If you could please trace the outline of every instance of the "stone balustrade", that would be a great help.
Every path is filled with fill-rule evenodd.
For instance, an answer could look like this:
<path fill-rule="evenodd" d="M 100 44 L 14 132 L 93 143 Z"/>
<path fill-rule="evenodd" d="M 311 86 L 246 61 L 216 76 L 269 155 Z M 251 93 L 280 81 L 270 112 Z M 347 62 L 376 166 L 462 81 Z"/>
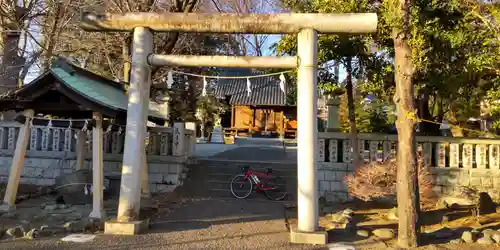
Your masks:
<path fill-rule="evenodd" d="M 77 156 L 78 133 L 80 129 L 38 126 L 31 126 L 30 133 L 24 165 L 21 176 L 21 184 L 48 185 L 54 185 L 56 177 L 62 174 L 71 172 L 78 169 Z M 174 129 L 165 127 L 149 127 L 148 132 L 148 139 L 146 149 L 148 161 L 150 192 L 169 191 L 182 184 L 182 179 L 189 157 L 193 155 L 193 149 L 196 142 L 194 131 L 188 129 L 182 130 L 183 136 L 174 136 Z M 103 140 L 104 162 L 104 176 L 120 177 L 124 146 L 125 130 L 121 133 L 117 131 L 104 132 Z M 1 122 L 0 127 L 0 183 L 7 183 L 13 156 L 19 131 L 21 124 L 14 122 Z M 92 169 L 92 128 L 84 132 L 85 143 L 83 168 Z M 184 123 L 180 123 L 176 126 L 184 126 Z M 176 148 L 182 144 L 182 148 Z"/>
<path fill-rule="evenodd" d="M 433 176 L 435 192 L 440 195 L 452 192 L 455 187 L 460 186 L 472 187 L 478 190 L 487 192 L 495 199 L 500 199 L 500 140 L 476 138 L 459 138 L 416 136 L 418 153 L 423 164 L 429 167 Z M 353 155 L 350 151 L 350 140 L 348 134 L 332 132 L 319 133 L 318 144 L 318 159 L 319 189 L 321 194 L 331 200 L 344 201 L 351 199 L 347 193 L 347 188 L 343 182 L 344 176 L 355 171 L 355 167 L 351 164 Z M 397 154 L 397 135 L 373 134 L 358 134 L 358 142 L 361 161 L 367 163 L 376 161 L 380 162 Z"/>

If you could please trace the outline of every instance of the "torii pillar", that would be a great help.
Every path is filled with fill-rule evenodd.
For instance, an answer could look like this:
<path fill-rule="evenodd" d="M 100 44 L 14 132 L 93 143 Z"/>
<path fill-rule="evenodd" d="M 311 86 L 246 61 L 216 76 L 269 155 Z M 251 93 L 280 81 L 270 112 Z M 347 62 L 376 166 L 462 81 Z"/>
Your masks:
<path fill-rule="evenodd" d="M 377 14 L 310 14 L 306 13 L 272 14 L 235 14 L 161 13 L 136 12 L 128 13 L 82 14 L 81 27 L 89 31 L 115 31 L 128 32 L 133 31 L 132 76 L 129 92 L 129 100 L 126 137 L 119 208 L 117 221 L 106 223 L 105 233 L 123 234 L 125 230 L 129 234 L 137 233 L 142 222 L 138 221 L 138 215 L 140 204 L 140 188 L 141 150 L 144 146 L 145 114 L 148 103 L 151 74 L 149 66 L 225 67 L 240 68 L 298 68 L 298 167 L 298 227 L 291 232 L 291 241 L 296 243 L 327 244 L 327 233 L 318 229 L 318 192 L 316 151 L 317 147 L 317 96 L 317 41 L 318 33 L 360 33 L 375 32 L 377 25 Z M 151 30 L 158 32 L 229 33 L 278 34 L 298 34 L 298 56 L 264 57 L 196 56 L 186 55 L 160 55 L 152 53 L 153 43 Z M 128 228 L 122 231 L 117 227 Z"/>

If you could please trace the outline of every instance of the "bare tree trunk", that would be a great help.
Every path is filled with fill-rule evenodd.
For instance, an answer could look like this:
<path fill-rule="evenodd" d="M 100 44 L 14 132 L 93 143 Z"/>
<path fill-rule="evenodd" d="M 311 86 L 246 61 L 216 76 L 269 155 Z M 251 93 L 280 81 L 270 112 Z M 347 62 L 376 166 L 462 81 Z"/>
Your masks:
<path fill-rule="evenodd" d="M 259 36 L 257 35 L 253 35 L 254 40 L 254 44 L 256 56 L 262 56 L 262 48 L 261 48 L 262 46 L 259 40 Z"/>
<path fill-rule="evenodd" d="M 348 116 L 350 131 L 350 137 L 352 157 L 352 163 L 354 167 L 358 166 L 360 159 L 360 155 L 357 137 L 356 115 L 355 112 L 354 93 L 354 89 L 352 81 L 352 58 L 348 57 L 346 59 L 346 87 L 348 102 Z"/>
<path fill-rule="evenodd" d="M 42 60 L 43 70 L 46 71 L 50 69 L 51 65 L 51 61 L 53 54 L 56 42 L 55 39 L 60 20 L 61 12 L 61 3 L 55 3 L 56 5 L 52 22 L 46 38 L 43 41 L 46 48 L 42 55 Z"/>
<path fill-rule="evenodd" d="M 418 106 L 418 113 L 420 118 L 427 120 L 431 120 L 434 118 L 433 117 L 430 111 L 429 102 L 429 92 L 425 89 L 420 89 L 418 94 L 418 98 L 417 102 Z M 419 130 L 421 135 L 430 136 L 439 136 L 439 125 L 437 125 L 432 123 L 424 122 L 419 124 Z"/>
<path fill-rule="evenodd" d="M 444 117 L 443 102 L 442 98 L 438 95 L 436 96 L 437 110 L 437 117 L 440 122 L 443 118 Z"/>
<path fill-rule="evenodd" d="M 131 60 L 131 55 L 130 57 L 131 51 L 131 36 L 126 36 L 122 43 L 123 70 L 123 81 L 125 92 L 128 95 L 129 84 L 130 82 Z"/>
<path fill-rule="evenodd" d="M 240 46 L 239 50 L 242 52 L 240 52 L 243 56 L 247 56 L 248 54 L 247 49 L 247 45 L 246 41 L 243 36 L 244 35 L 240 35 L 239 34 L 238 39 Z"/>
<path fill-rule="evenodd" d="M 130 51 L 130 44 L 131 38 L 132 37 L 128 36 L 124 39 L 122 46 L 123 66 L 123 81 L 126 85 L 127 84 L 129 83 L 130 75 L 131 64 Z"/>
<path fill-rule="evenodd" d="M 175 0 L 175 4 L 171 10 L 173 12 L 181 12 L 188 13 L 193 12 L 194 8 L 198 4 L 198 0 Z M 179 32 L 170 32 L 170 34 L 169 39 L 165 41 L 165 42 L 160 48 L 160 52 L 163 54 L 171 54 L 175 47 L 180 37 Z M 155 75 L 161 67 L 154 67 L 152 70 L 152 77 L 154 78 Z"/>
<path fill-rule="evenodd" d="M 397 107 L 397 117 L 396 125 L 398 132 L 397 175 L 397 182 L 396 186 L 399 221 L 398 226 L 398 244 L 402 247 L 407 248 L 416 247 L 419 242 L 420 227 L 418 218 L 420 209 L 419 201 L 418 172 L 416 154 L 415 127 L 416 121 L 408 116 L 416 112 L 414 105 L 414 89 L 412 81 L 413 68 L 411 54 L 412 52 L 408 42 L 409 36 L 409 0 L 399 0 L 399 10 L 404 22 L 403 30 L 399 30 L 396 25 L 393 29 L 393 37 L 395 48 L 395 72 L 396 91 L 394 101 Z"/>
<path fill-rule="evenodd" d="M 25 60 L 19 54 L 19 44 L 21 33 L 22 25 L 25 20 L 28 9 L 9 3 L 5 3 L 1 0 L 0 5 L 0 13 L 4 14 L 6 13 L 10 16 L 0 16 L 0 24 L 2 27 L 2 33 L 1 33 L 3 44 L 3 54 L 0 66 L 0 92 L 5 92 L 11 89 L 14 89 L 18 87 L 18 82 L 19 74 L 24 64 Z M 7 8 L 11 7 L 11 9 Z"/>
<path fill-rule="evenodd" d="M 24 61 L 23 59 L 24 65 L 20 71 L 19 79 L 18 81 L 19 85 L 22 85 L 29 72 L 29 68 L 33 65 L 38 57 L 39 56 L 34 56 L 28 61 L 27 62 L 25 58 Z"/>
<path fill-rule="evenodd" d="M 11 89 L 15 89 L 17 86 L 17 76 L 18 70 L 19 56 L 17 55 L 20 36 L 20 33 L 10 32 L 6 30 L 2 35 L 4 44 L 3 49 L 3 53 L 2 62 L 0 68 L 0 72 L 1 92 L 5 92 Z"/>
<path fill-rule="evenodd" d="M 338 62 L 336 62 L 334 67 L 335 83 L 339 84 L 337 83 L 339 83 L 339 79 L 340 63 Z"/>

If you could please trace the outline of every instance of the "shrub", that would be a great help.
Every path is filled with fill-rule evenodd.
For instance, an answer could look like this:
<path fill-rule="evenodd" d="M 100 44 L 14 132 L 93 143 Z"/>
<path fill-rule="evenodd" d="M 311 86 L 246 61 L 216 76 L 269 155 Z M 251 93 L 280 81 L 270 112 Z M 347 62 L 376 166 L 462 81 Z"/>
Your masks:
<path fill-rule="evenodd" d="M 344 179 L 345 184 L 347 185 L 349 194 L 363 201 L 370 201 L 380 199 L 393 197 L 396 193 L 396 174 L 397 164 L 395 160 L 387 160 L 381 163 L 379 162 L 374 162 L 360 166 L 354 173 L 347 175 Z M 418 174 L 420 197 L 420 202 L 423 207 L 432 206 L 436 204 L 436 196 L 432 189 L 432 177 L 427 167 L 423 166 L 422 162 L 419 159 L 418 164 L 419 171 Z"/>

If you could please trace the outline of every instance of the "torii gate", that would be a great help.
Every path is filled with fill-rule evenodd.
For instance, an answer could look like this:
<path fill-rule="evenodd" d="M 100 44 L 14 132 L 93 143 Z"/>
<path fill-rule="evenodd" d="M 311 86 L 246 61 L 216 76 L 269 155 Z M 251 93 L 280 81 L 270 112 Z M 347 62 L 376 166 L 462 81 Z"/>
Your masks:
<path fill-rule="evenodd" d="M 326 244 L 326 233 L 318 231 L 318 215 L 317 148 L 317 43 L 318 33 L 365 33 L 377 31 L 377 15 L 372 13 L 364 14 L 304 14 L 300 13 L 284 14 L 229 14 L 163 13 L 133 12 L 135 13 L 109 13 L 101 14 L 83 13 L 80 26 L 87 31 L 108 32 L 112 31 L 125 32 L 133 31 L 132 48 L 132 64 L 130 81 L 128 110 L 120 195 L 117 220 L 106 222 L 105 233 L 138 233 L 144 223 L 139 221 L 138 216 L 140 207 L 141 173 L 144 154 L 147 114 L 151 81 L 151 66 L 192 66 L 263 68 L 298 68 L 298 98 L 297 103 L 298 133 L 298 155 L 297 159 L 298 175 L 298 228 L 291 233 L 291 241 L 298 243 L 307 243 Z M 173 32 L 216 33 L 233 33 L 276 34 L 298 33 L 298 56 L 290 56 L 274 57 L 270 56 L 254 57 L 250 56 L 240 57 L 215 56 L 167 55 L 153 54 L 153 32 Z"/>

